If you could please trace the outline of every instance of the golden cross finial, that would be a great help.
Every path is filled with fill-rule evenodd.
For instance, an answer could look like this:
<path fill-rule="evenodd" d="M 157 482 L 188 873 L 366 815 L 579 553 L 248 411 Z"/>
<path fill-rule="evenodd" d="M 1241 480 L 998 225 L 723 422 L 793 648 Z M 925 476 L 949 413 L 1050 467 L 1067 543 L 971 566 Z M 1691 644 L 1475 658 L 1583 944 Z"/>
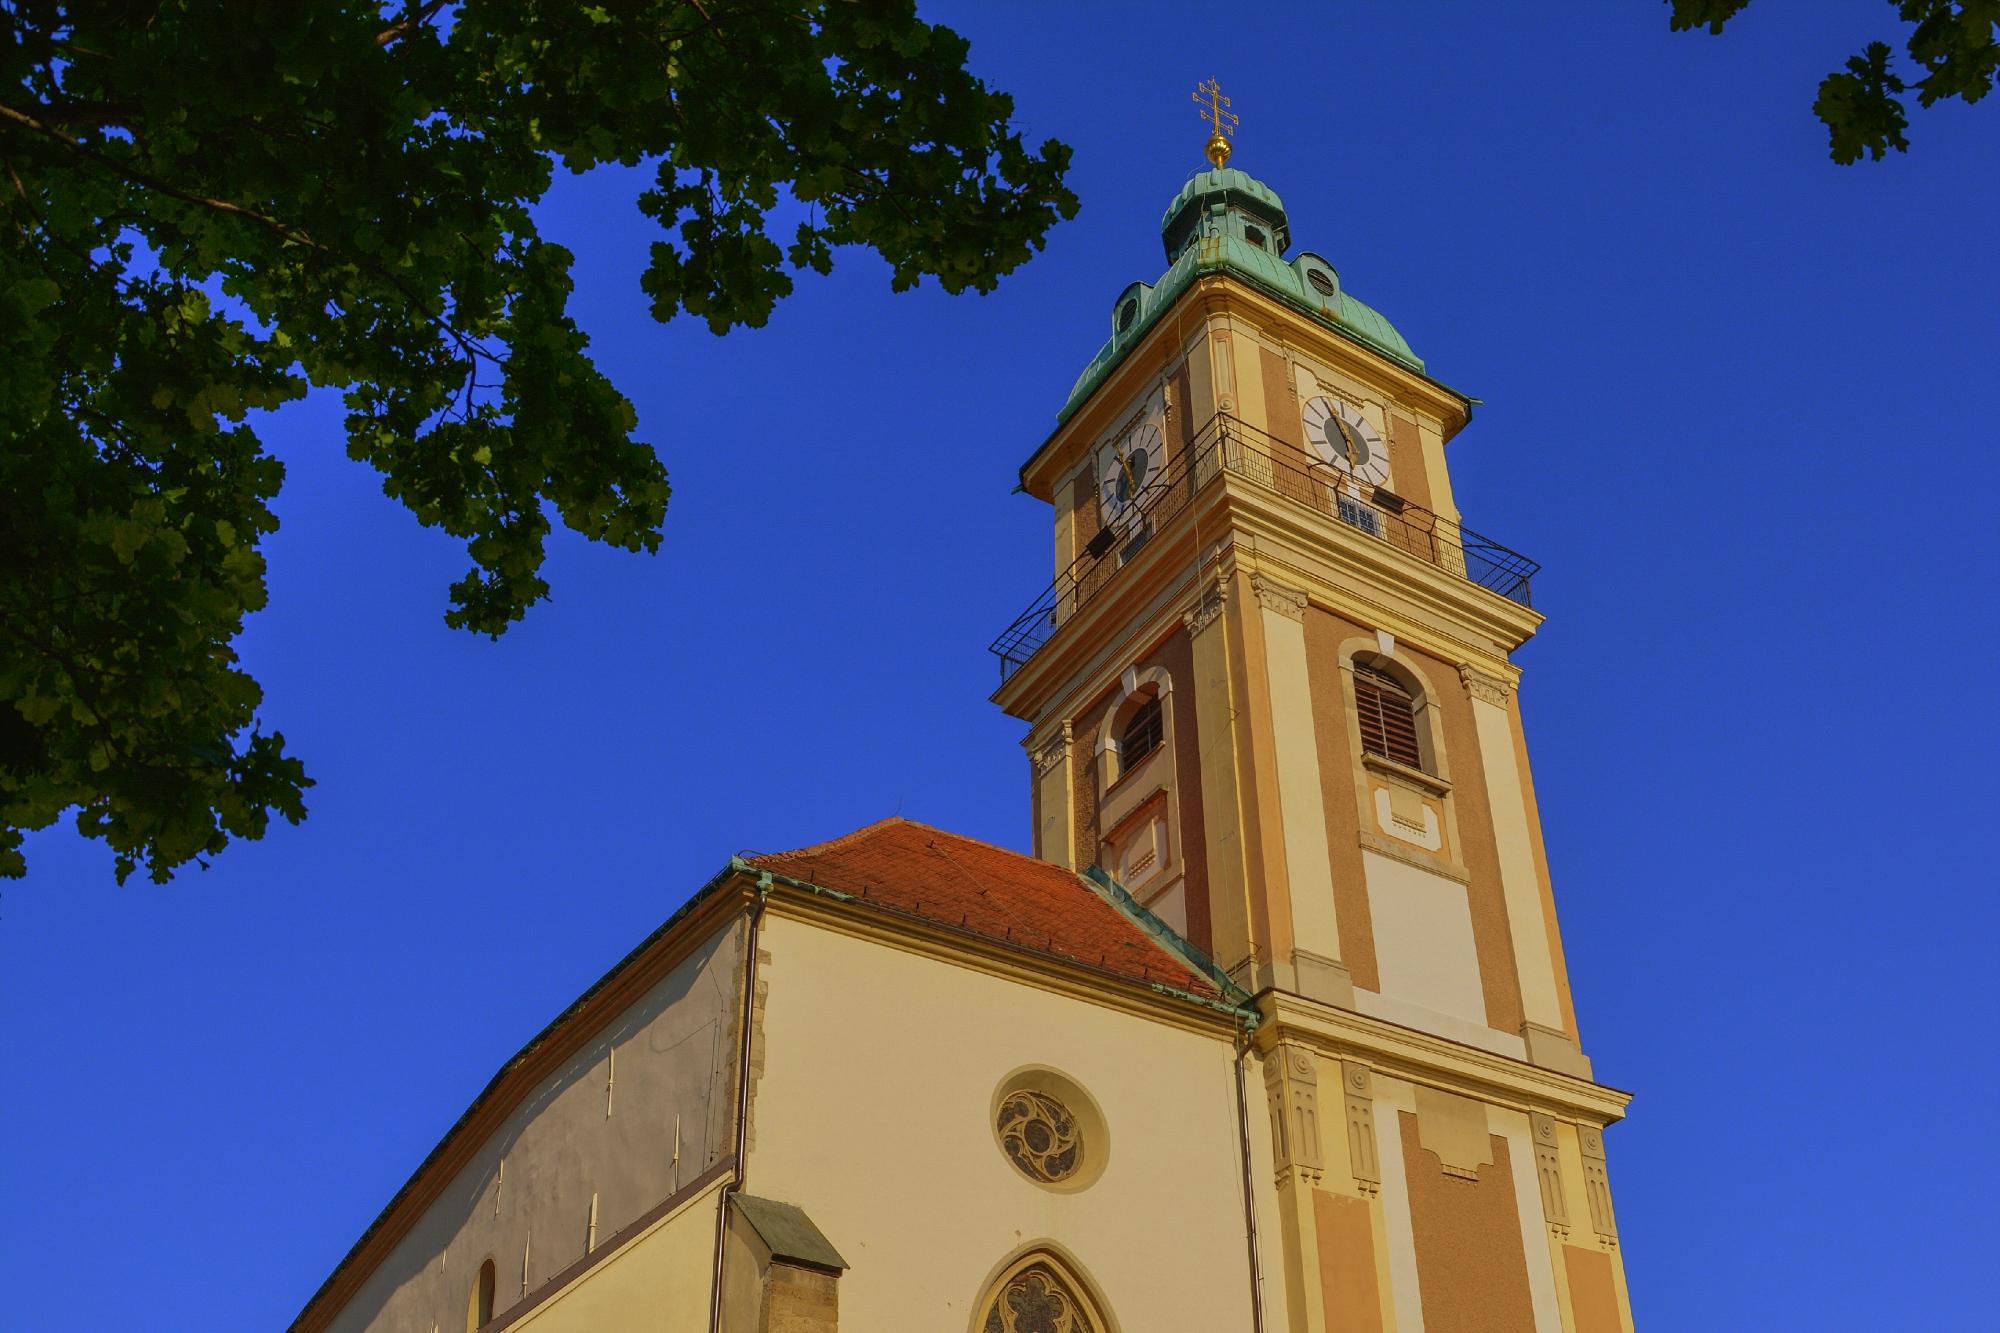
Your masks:
<path fill-rule="evenodd" d="M 1240 118 L 1228 109 L 1232 99 L 1222 94 L 1217 80 L 1212 77 L 1198 86 L 1191 97 L 1197 104 L 1208 103 L 1200 108 L 1198 114 L 1213 127 L 1206 148 L 1207 156 L 1217 169 L 1224 168 L 1232 150 L 1229 140 L 1235 133 Z"/>

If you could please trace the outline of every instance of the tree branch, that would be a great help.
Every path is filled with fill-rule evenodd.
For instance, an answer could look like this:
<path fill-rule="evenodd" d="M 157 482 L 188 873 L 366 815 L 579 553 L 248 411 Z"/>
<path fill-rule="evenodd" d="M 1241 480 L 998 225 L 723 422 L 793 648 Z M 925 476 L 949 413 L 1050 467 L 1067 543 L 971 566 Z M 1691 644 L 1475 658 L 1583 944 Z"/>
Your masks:
<path fill-rule="evenodd" d="M 401 20 L 376 35 L 375 42 L 377 46 L 387 46 L 407 35 L 426 23 L 445 7 L 449 0 L 428 0 Z"/>
<path fill-rule="evenodd" d="M 318 250 L 326 248 L 306 234 L 288 226 L 277 219 L 235 203 L 183 191 L 160 179 L 127 166 L 53 127 L 4 104 L 0 104 L 0 119 L 10 120 L 65 146 L 74 152 L 130 181 L 186 203 L 245 218 L 269 229 L 282 238 Z"/>

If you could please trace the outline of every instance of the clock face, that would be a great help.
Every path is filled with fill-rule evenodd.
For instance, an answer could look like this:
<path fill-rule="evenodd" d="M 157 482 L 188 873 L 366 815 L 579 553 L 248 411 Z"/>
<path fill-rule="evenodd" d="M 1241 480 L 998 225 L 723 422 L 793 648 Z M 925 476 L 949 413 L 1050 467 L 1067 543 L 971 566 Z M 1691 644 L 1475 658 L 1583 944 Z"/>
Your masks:
<path fill-rule="evenodd" d="M 1146 421 L 1104 451 L 1099 466 L 1100 501 L 1105 523 L 1127 527 L 1135 526 L 1139 522 L 1143 500 L 1162 480 L 1164 472 L 1164 442 L 1159 427 Z"/>
<path fill-rule="evenodd" d="M 1382 485 L 1388 478 L 1388 457 L 1379 434 L 1357 408 L 1338 399 L 1318 396 L 1305 403 L 1302 414 L 1305 431 L 1312 451 L 1324 462 L 1371 485 Z"/>

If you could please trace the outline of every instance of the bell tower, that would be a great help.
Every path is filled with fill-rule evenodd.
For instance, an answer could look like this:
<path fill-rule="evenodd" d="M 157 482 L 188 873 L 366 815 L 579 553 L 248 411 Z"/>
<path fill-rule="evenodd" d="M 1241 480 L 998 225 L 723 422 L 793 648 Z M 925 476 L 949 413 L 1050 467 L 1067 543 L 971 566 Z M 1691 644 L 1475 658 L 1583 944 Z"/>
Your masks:
<path fill-rule="evenodd" d="M 1277 192 L 1228 163 L 1234 119 L 1212 81 L 1195 94 L 1212 126 L 1208 166 L 1183 184 L 1161 219 L 1166 272 L 1122 289 L 1108 307 L 1108 338 L 1084 368 L 1048 436 L 1019 470 L 1023 489 L 1053 507 L 1055 582 L 994 643 L 1003 676 L 994 701 L 1028 724 L 1035 854 L 1079 870 L 1096 865 L 1222 967 L 1266 1016 L 1256 1033 L 1272 1095 L 1272 1168 L 1292 1328 L 1393 1328 L 1559 1328 L 1585 1333 L 1631 1327 L 1604 1169 L 1602 1128 L 1622 1114 L 1626 1096 L 1596 1083 L 1578 1032 L 1530 772 L 1511 654 L 1537 630 L 1532 561 L 1464 525 L 1452 488 L 1446 451 L 1471 421 L 1473 400 L 1437 378 L 1392 323 L 1351 293 L 1330 258 L 1292 245 L 1292 221 Z M 1474 1274 L 1452 1256 L 1467 1244 L 1514 1256 Z M 1366 1275 L 1333 1287 L 1329 1265 Z"/>

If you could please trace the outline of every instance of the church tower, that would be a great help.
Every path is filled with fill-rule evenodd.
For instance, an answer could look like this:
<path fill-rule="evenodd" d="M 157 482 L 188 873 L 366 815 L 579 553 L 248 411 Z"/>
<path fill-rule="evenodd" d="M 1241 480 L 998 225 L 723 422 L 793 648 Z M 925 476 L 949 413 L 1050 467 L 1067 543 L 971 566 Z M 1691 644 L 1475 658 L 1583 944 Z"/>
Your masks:
<path fill-rule="evenodd" d="M 1121 290 L 1108 308 L 1109 333 L 1020 474 L 1024 490 L 1054 507 L 1055 582 L 995 643 L 1003 678 L 994 700 L 1028 725 L 1035 854 L 1051 863 L 1100 870 L 1219 965 L 1262 1016 L 1255 1034 L 1272 1114 L 1268 1251 L 1281 1254 L 1292 1329 L 1630 1329 L 1631 1316 L 1608 1191 L 1602 1129 L 1621 1115 L 1628 1096 L 1594 1081 L 1572 1002 L 1510 657 L 1542 622 L 1530 599 L 1535 563 L 1464 525 L 1451 485 L 1446 449 L 1470 422 L 1473 400 L 1438 380 L 1390 321 L 1350 293 L 1331 258 L 1293 244 L 1292 221 L 1277 192 L 1228 163 L 1233 118 L 1212 82 L 1204 87 L 1211 164 L 1176 193 L 1161 220 L 1167 271 Z"/>

